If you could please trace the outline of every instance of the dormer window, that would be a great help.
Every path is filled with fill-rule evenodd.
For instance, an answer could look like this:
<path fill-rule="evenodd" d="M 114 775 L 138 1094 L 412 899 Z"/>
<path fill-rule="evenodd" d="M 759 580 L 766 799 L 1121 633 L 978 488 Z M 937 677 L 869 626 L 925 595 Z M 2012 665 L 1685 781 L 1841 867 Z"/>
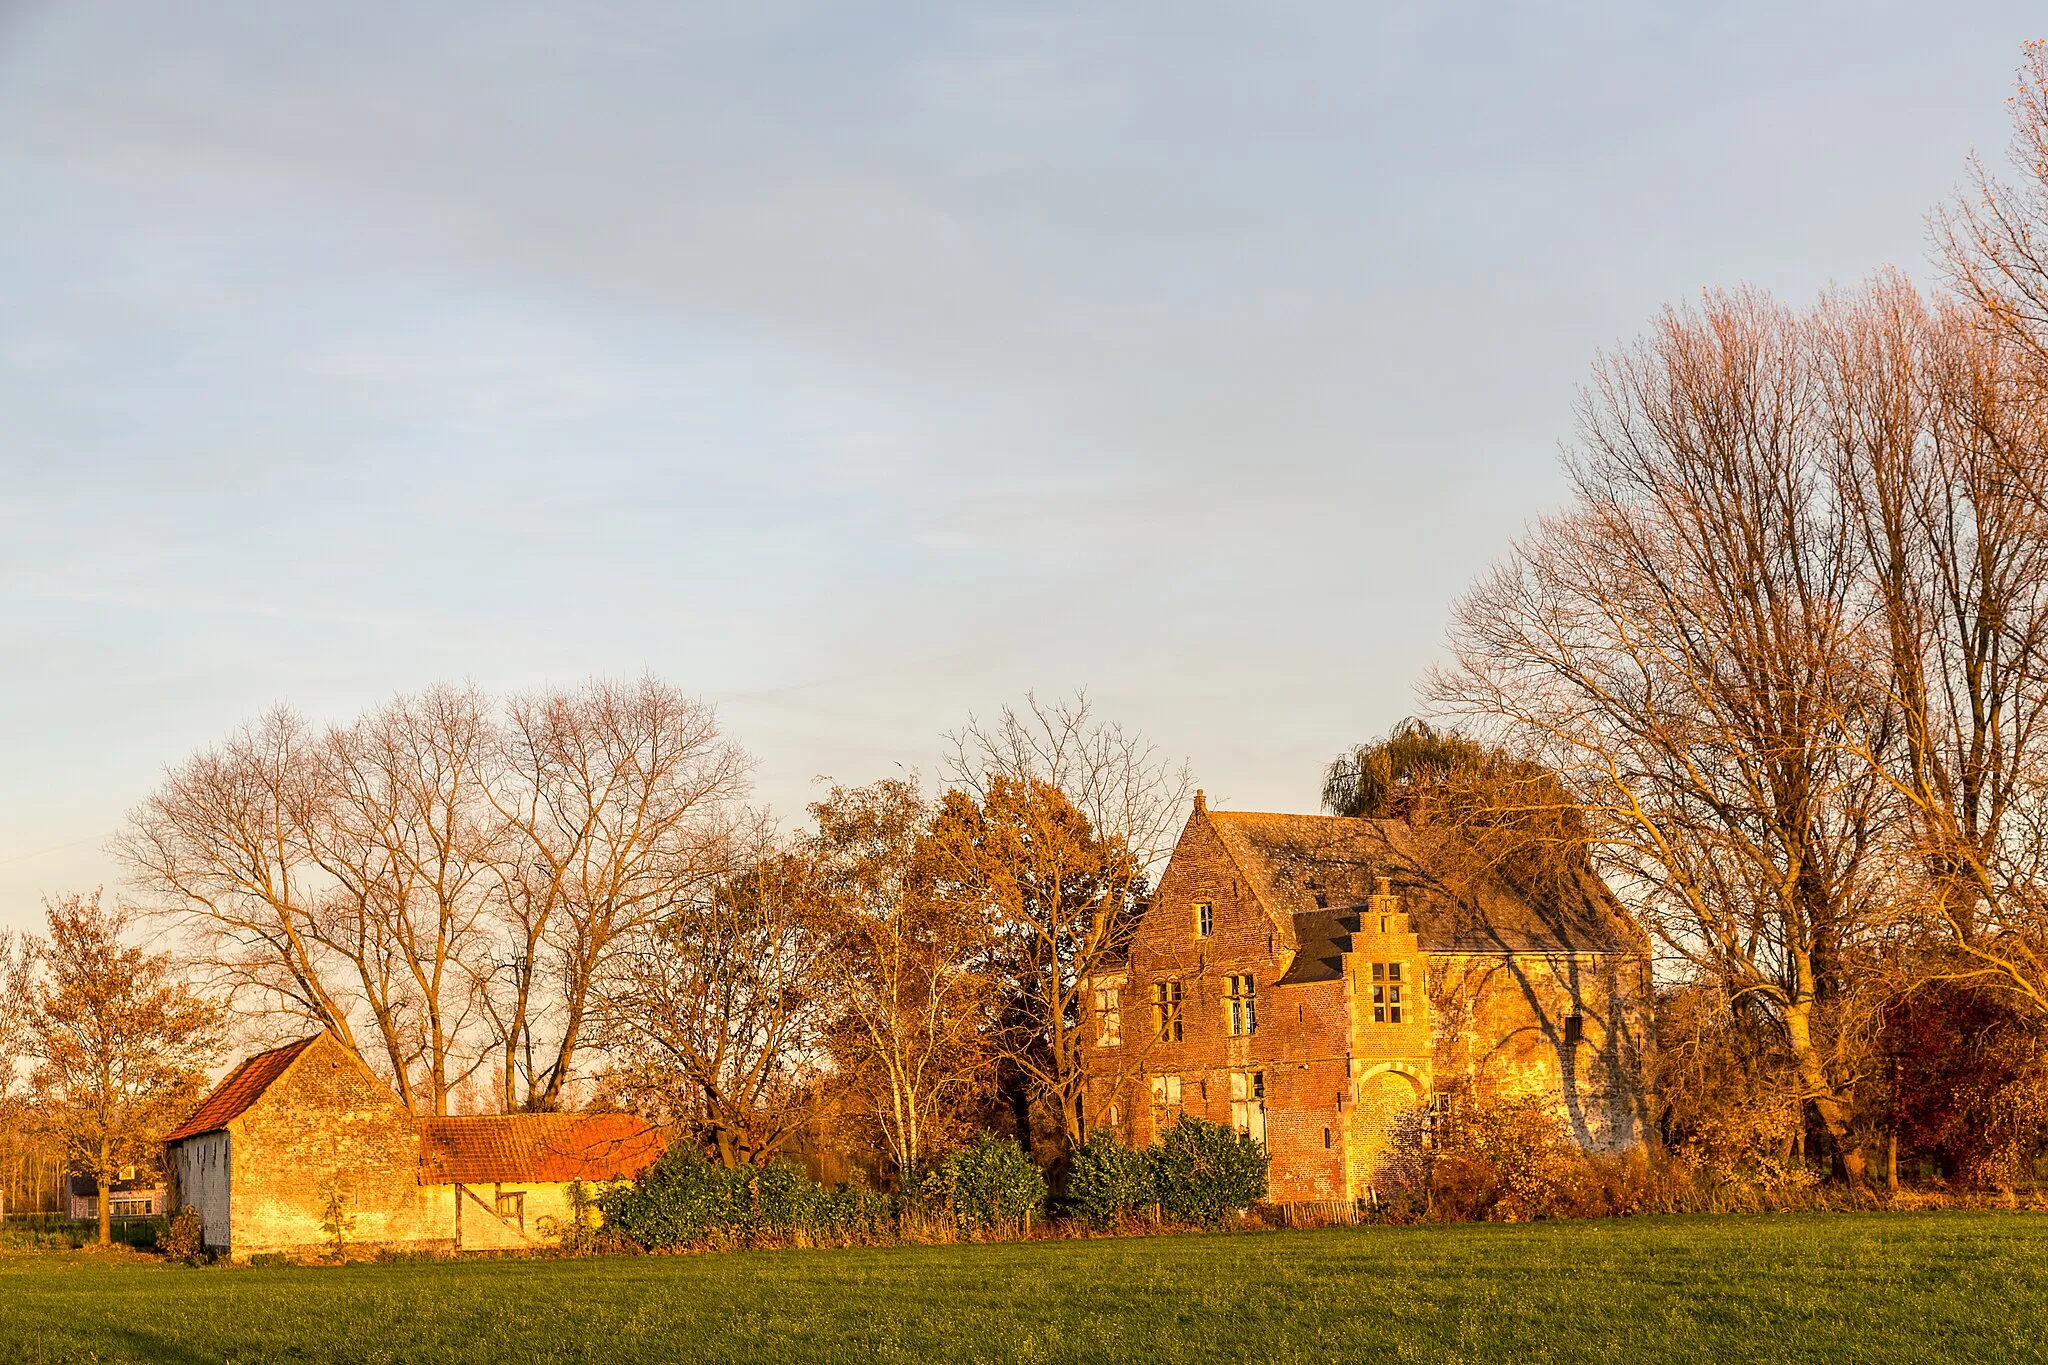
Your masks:
<path fill-rule="evenodd" d="M 1210 937 L 1213 931 L 1213 902 L 1204 900 L 1194 903 L 1194 920 L 1196 937 L 1203 939 Z"/>

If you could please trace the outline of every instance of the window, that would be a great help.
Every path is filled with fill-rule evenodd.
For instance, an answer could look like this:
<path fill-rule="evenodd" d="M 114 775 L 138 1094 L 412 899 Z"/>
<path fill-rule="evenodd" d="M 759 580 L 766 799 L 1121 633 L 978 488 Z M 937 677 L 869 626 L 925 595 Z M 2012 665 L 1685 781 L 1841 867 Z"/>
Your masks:
<path fill-rule="evenodd" d="M 1330 1149 L 1332 1146 L 1331 1130 L 1327 1127 L 1322 1130 L 1324 1145 L 1326 1150 Z"/>
<path fill-rule="evenodd" d="M 134 1181 L 137 1177 L 137 1168 L 131 1164 L 119 1168 L 118 1179 L 122 1183 Z"/>
<path fill-rule="evenodd" d="M 1584 1029 L 1584 1020 L 1582 1015 L 1574 1013 L 1564 1017 L 1564 1044 L 1567 1048 L 1576 1047 L 1583 1041 Z"/>
<path fill-rule="evenodd" d="M 1403 1020 L 1403 963 L 1371 963 L 1373 1022 L 1383 1024 L 1400 1024 Z"/>
<path fill-rule="evenodd" d="M 1213 933 L 1213 904 L 1210 900 L 1194 902 L 1195 930 L 1197 938 L 1207 938 Z"/>
<path fill-rule="evenodd" d="M 1093 993 L 1093 1002 L 1097 1023 L 1097 1045 L 1101 1047 L 1120 1047 L 1120 988 L 1116 987 L 1097 988 Z"/>
<path fill-rule="evenodd" d="M 1230 974 L 1226 979 L 1226 1019 L 1229 1035 L 1243 1036 L 1255 1033 L 1257 1028 L 1256 1009 L 1256 985 L 1254 976 L 1247 974 Z"/>
<path fill-rule="evenodd" d="M 1182 985 L 1176 978 L 1153 983 L 1153 1005 L 1157 1040 L 1163 1042 L 1180 1042 L 1183 1036 L 1181 1013 Z"/>
<path fill-rule="evenodd" d="M 1260 1142 L 1265 1141 L 1265 1092 L 1263 1071 L 1231 1073 L 1231 1107 L 1232 1123 L 1236 1131 Z"/>
<path fill-rule="evenodd" d="M 1156 1075 L 1151 1078 L 1152 1101 L 1155 1107 L 1169 1115 L 1176 1114 L 1182 1103 L 1182 1081 L 1179 1075 Z"/>
<path fill-rule="evenodd" d="M 523 1226 L 523 1192 L 510 1192 L 498 1191 L 495 1196 L 495 1213 L 501 1220 Z"/>
<path fill-rule="evenodd" d="M 132 1218 L 149 1216 L 154 1212 L 153 1199 L 148 1197 L 139 1198 L 115 1198 L 110 1203 L 110 1218 Z"/>

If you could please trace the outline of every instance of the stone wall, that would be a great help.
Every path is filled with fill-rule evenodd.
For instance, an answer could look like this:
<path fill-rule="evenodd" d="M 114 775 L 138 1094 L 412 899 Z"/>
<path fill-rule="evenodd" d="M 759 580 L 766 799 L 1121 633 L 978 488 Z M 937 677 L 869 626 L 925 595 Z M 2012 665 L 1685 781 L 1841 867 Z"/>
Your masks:
<path fill-rule="evenodd" d="M 329 1241 L 321 1222 L 330 1188 L 341 1191 L 355 1222 L 345 1239 L 353 1245 L 420 1248 L 453 1245 L 452 1222 L 418 1184 L 419 1142 L 414 1121 L 383 1082 L 333 1040 L 322 1036 L 249 1109 L 230 1123 L 233 1196 L 230 1217 L 235 1257 L 272 1252 L 302 1254 L 320 1251 Z"/>
<path fill-rule="evenodd" d="M 1481 1096 L 1540 1096 L 1549 1101 L 1576 1140 L 1590 1150 L 1619 1150 L 1644 1141 L 1650 1100 L 1644 1084 L 1651 1023 L 1649 964 L 1647 954 L 1471 954 L 1438 956 L 1432 961 L 1429 989 L 1436 1020 L 1435 1044 L 1438 1085 L 1458 1084 Z"/>

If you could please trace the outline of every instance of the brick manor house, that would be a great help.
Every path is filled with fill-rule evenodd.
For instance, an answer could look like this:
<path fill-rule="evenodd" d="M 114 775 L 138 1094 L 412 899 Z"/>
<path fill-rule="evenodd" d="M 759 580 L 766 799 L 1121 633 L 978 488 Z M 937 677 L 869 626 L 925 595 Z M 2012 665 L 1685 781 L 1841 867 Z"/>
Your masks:
<path fill-rule="evenodd" d="M 1089 981 L 1087 1114 L 1142 1146 L 1183 1114 L 1230 1124 L 1268 1144 L 1275 1201 L 1351 1199 L 1368 1191 L 1389 1126 L 1402 1111 L 1471 1094 L 1544 1096 L 1582 1146 L 1609 1151 L 1641 1143 L 1646 1123 L 1645 1063 L 1651 1014 L 1648 940 L 1590 868 L 1568 889 L 1535 898 L 1475 864 L 1452 833 L 1393 820 L 1209 811 L 1201 794 L 1123 961 Z"/>

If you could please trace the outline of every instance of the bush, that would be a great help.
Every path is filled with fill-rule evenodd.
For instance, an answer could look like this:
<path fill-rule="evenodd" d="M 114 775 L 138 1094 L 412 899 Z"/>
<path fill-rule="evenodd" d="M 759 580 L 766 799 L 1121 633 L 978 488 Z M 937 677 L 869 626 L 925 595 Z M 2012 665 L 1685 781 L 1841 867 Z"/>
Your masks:
<path fill-rule="evenodd" d="M 1110 1129 L 1099 1129 L 1073 1154 L 1067 1183 L 1066 1206 L 1100 1227 L 1157 1202 L 1154 1164 L 1149 1151 L 1127 1148 Z"/>
<path fill-rule="evenodd" d="M 1461 1103 L 1435 1120 L 1419 1109 L 1397 1120 L 1375 1179 L 1389 1215 L 1399 1220 L 1527 1222 L 1540 1219 L 1586 1217 L 1633 1211 L 1652 1201 L 1652 1174 L 1643 1158 L 1592 1158 L 1571 1140 L 1555 1110 L 1535 1096 L 1497 1099 L 1461 1096 Z"/>
<path fill-rule="evenodd" d="M 1150 1155 L 1157 1201 L 1173 1220 L 1212 1227 L 1266 1197 L 1269 1157 L 1257 1142 L 1224 1126 L 1184 1116 L 1166 1134 Z"/>
<path fill-rule="evenodd" d="M 623 1237 L 646 1250 L 665 1250 L 721 1241 L 796 1240 L 837 1240 L 872 1235 L 889 1223 L 888 1200 L 857 1188 L 831 1189 L 818 1185 L 789 1163 L 729 1170 L 709 1162 L 697 1149 L 680 1145 L 672 1147 L 632 1185 L 610 1186 L 595 1199 L 604 1224 L 586 1244 L 564 1247 L 568 1250 L 605 1250 L 611 1237 Z"/>
<path fill-rule="evenodd" d="M 197 1209 L 187 1204 L 169 1218 L 155 1220 L 155 1244 L 158 1251 L 167 1258 L 194 1265 L 206 1255 L 202 1236 L 202 1224 Z"/>
<path fill-rule="evenodd" d="M 925 1177 L 921 1190 L 926 1200 L 943 1205 L 960 1227 L 967 1229 L 1009 1228 L 1022 1225 L 1046 1200 L 1047 1185 L 1043 1174 L 1014 1140 L 985 1133 L 953 1153 Z"/>

